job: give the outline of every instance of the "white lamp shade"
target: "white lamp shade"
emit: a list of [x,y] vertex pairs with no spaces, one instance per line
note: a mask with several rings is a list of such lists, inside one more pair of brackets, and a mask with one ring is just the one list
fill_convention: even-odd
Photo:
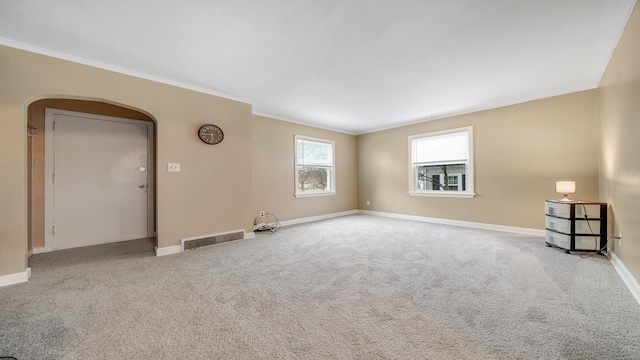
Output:
[[559,181],[557,182],[556,183],[556,191],[557,193],[566,194],[572,194],[576,192],[576,183],[572,181]]

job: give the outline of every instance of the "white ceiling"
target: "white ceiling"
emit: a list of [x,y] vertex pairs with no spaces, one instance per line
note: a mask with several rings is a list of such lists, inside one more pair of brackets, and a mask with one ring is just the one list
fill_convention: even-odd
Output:
[[0,5],[0,43],[7,45],[251,103],[255,114],[356,134],[512,104],[596,87],[634,5],[636,0],[291,0],[62,0],[1,0]]

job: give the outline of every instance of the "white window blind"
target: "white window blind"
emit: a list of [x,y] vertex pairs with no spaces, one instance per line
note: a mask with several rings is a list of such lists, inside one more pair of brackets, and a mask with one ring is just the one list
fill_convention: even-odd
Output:
[[469,133],[466,131],[412,139],[412,145],[413,149],[412,154],[414,164],[424,164],[457,161],[469,161]]

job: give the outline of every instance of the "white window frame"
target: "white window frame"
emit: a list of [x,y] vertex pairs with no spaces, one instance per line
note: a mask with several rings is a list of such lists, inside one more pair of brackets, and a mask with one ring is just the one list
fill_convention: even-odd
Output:
[[[425,196],[444,197],[467,198],[471,198],[475,197],[474,188],[473,133],[473,126],[464,127],[408,136],[409,167],[409,172],[408,176],[409,182],[409,189],[408,194],[411,196]],[[450,163],[466,163],[466,191],[417,190],[418,176],[417,167],[426,164],[418,164],[414,162],[414,152],[413,141],[418,139],[455,133],[467,132],[468,136],[468,144],[469,152],[467,160],[452,159]],[[449,162],[434,163],[428,165],[448,164]],[[461,187],[461,183],[457,186]]]
[[[294,135],[294,142],[294,196],[297,197],[330,196],[336,194],[336,183],[335,179],[336,169],[335,142],[331,140],[322,139],[299,135]],[[330,169],[330,175],[328,178],[328,188],[331,190],[309,191],[300,191],[299,187],[298,154],[298,140],[302,140],[331,145],[332,151],[332,162],[331,166],[326,166],[326,168]],[[314,166],[317,167],[324,167],[322,166]]]

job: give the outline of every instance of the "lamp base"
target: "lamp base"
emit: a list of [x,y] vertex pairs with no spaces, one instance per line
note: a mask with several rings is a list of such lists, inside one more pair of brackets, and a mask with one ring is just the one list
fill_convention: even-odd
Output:
[[568,198],[568,194],[564,194],[563,193],[564,197],[563,199],[559,199],[558,201],[566,202],[570,202],[573,201]]

